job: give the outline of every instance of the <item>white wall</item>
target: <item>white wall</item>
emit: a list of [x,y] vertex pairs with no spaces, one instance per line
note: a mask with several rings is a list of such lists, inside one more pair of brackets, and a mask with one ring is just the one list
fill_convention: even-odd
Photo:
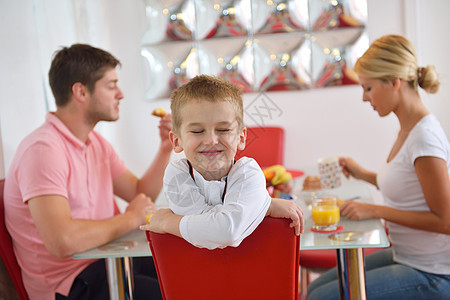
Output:
[[450,10],[450,1],[442,0],[432,0],[430,1],[420,1],[418,5],[420,12],[419,18],[420,23],[417,27],[418,37],[420,39],[419,56],[419,64],[423,66],[428,65],[435,65],[440,76],[441,86],[438,94],[429,95],[424,92],[421,95],[424,102],[434,114],[438,117],[446,132],[448,137],[450,137],[450,60],[449,52],[450,44],[450,36],[448,32],[450,28],[450,20],[448,13]]
[[[50,58],[48,49],[56,50],[58,45],[68,45],[75,41],[89,42],[110,51],[120,59],[123,65],[119,73],[121,86],[126,96],[121,105],[121,117],[118,122],[99,125],[100,130],[113,144],[130,169],[138,175],[142,174],[155,154],[159,138],[156,127],[158,120],[150,116],[150,112],[157,107],[169,108],[169,100],[161,100],[150,102],[144,101],[139,54],[139,40],[142,29],[140,21],[143,12],[136,9],[142,5],[142,0],[117,0],[75,1],[74,7],[85,9],[89,17],[87,21],[71,13],[71,2],[67,0],[22,1],[0,1],[0,30],[2,41],[0,52],[0,83],[3,94],[0,100],[0,116],[5,170],[9,167],[15,149],[22,138],[43,121],[45,112],[45,99],[40,60],[48,70]],[[379,118],[367,103],[362,103],[360,86],[347,86],[298,92],[276,92],[266,94],[281,110],[281,115],[272,118],[267,124],[285,126],[287,135],[285,164],[291,168],[300,168],[305,165],[311,165],[319,156],[346,155],[352,156],[369,168],[376,170],[387,156],[398,127],[395,117]],[[434,96],[423,95],[425,102],[441,121],[448,135],[450,134],[450,122],[446,116],[450,108],[448,72],[450,61],[446,52],[450,45],[446,30],[450,25],[450,21],[444,13],[450,11],[450,0],[368,0],[369,16],[368,32],[371,40],[388,33],[404,34],[417,43],[422,64],[434,63],[443,76],[441,92]],[[37,38],[36,24],[45,29],[44,36],[51,36],[51,41],[42,46]],[[32,8],[39,2],[39,8],[49,14],[44,20],[36,18]],[[246,107],[250,105],[258,95],[247,93],[244,97]],[[99,20],[93,30],[82,26],[88,21]],[[73,19],[83,31],[74,33]],[[405,11],[417,13],[418,19],[410,13],[405,17]],[[246,123],[252,126],[252,120],[246,116]],[[38,48],[44,48],[44,53],[37,53]]]
[[[2,1],[0,3],[0,86],[2,94],[0,98],[0,127],[1,133],[0,146],[3,150],[2,158],[4,162],[4,168],[0,168],[0,178],[4,177],[8,169],[18,144],[30,132],[44,121],[47,104],[46,99],[45,78],[42,72],[42,65],[46,66],[46,74],[51,60],[51,54],[61,45],[65,45],[69,41],[74,39],[70,12],[71,3],[67,1],[44,0],[40,1],[27,0],[23,1]],[[36,18],[36,10],[48,12],[40,18]],[[46,30],[40,32],[38,28]],[[52,17],[47,16],[51,13]]]

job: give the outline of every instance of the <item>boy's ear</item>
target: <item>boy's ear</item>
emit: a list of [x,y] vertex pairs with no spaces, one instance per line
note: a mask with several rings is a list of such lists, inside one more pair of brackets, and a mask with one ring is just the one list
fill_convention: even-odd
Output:
[[180,140],[176,134],[171,130],[169,133],[169,139],[172,145],[173,149],[175,153],[180,153],[184,150],[183,149],[181,145]]
[[245,127],[241,130],[239,138],[240,139],[239,142],[237,149],[240,150],[244,150],[245,148],[246,141],[247,135],[247,128]]

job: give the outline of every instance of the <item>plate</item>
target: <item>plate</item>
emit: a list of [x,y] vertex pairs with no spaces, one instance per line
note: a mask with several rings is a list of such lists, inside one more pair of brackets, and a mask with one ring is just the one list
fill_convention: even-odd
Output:
[[103,251],[116,251],[127,250],[133,248],[136,244],[135,242],[131,241],[116,241],[99,247],[98,249],[102,250]]
[[343,231],[343,232],[334,233],[330,235],[329,234],[329,238],[335,241],[346,242],[355,242],[360,240],[364,238],[364,233],[362,232],[347,231]]
[[301,191],[299,195],[299,199],[303,201],[308,205],[310,205],[312,204],[312,200],[318,198],[322,197],[325,193],[324,191],[320,190],[310,190],[306,191]]
[[343,230],[343,226],[342,225],[338,225],[336,229],[330,230],[318,230],[313,228],[315,227],[311,227],[310,230],[313,232],[320,233],[324,233],[339,232]]

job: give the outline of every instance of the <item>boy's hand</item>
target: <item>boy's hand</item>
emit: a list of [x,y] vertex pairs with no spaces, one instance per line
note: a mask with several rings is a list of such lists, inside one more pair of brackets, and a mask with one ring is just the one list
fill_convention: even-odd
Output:
[[269,216],[277,218],[287,218],[292,220],[289,227],[294,227],[296,236],[304,232],[304,216],[303,212],[299,206],[294,202],[292,200],[288,200],[276,198],[272,198],[272,200],[268,211],[265,216]]
[[139,226],[140,230],[148,230],[157,233],[169,233],[177,236],[182,237],[179,228],[179,224],[181,220],[182,216],[176,215],[168,208],[158,209],[152,216],[149,220],[149,224]]
[[166,233],[165,229],[163,228],[165,227],[164,223],[170,215],[174,215],[174,213],[169,209],[157,209],[149,219],[148,221],[149,223],[145,225],[141,225],[140,228],[142,230],[147,230],[152,231],[158,233]]

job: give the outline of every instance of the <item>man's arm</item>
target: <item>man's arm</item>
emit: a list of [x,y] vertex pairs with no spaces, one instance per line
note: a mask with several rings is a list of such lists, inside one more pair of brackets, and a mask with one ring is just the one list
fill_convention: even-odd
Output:
[[32,198],[27,202],[32,216],[40,236],[49,252],[54,255],[62,258],[71,256],[76,253],[81,252],[106,243],[136,228],[141,224],[145,223],[145,207],[151,205],[151,200],[143,194],[139,194],[130,204],[124,213],[107,219],[100,220],[72,219],[70,207],[66,198],[58,195],[49,195]]
[[113,181],[114,188],[114,192],[116,195],[129,202],[139,193],[143,193],[150,197],[154,203],[162,188],[164,171],[170,159],[172,148],[172,146],[168,137],[171,129],[171,115],[169,114],[162,118],[159,126],[161,143],[159,150],[151,165],[142,177],[139,179],[129,171],[126,172]]

